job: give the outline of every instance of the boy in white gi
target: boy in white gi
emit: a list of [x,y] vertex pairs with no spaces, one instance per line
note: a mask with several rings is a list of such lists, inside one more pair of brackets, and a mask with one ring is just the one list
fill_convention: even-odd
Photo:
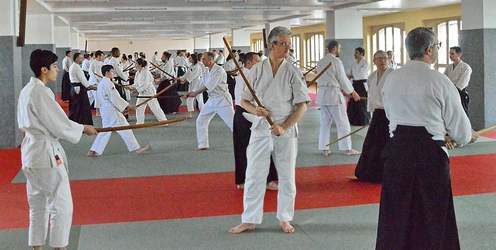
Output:
[[214,57],[213,53],[208,52],[203,54],[203,62],[208,69],[203,73],[199,88],[195,91],[189,93],[187,97],[195,97],[205,91],[208,91],[209,99],[205,104],[198,117],[196,122],[198,145],[197,151],[209,149],[208,136],[208,127],[212,118],[217,114],[222,118],[231,131],[233,130],[233,123],[234,113],[232,97],[228,90],[227,79],[227,75],[224,69],[218,65],[214,63]]
[[[198,58],[196,54],[190,54],[189,59],[190,65],[187,72],[184,75],[177,79],[182,84],[189,83],[188,87],[190,92],[194,91],[198,89],[201,78],[202,72],[202,67],[198,62]],[[204,104],[203,95],[198,95],[194,98],[187,98],[186,102],[189,115],[187,116],[192,117],[192,113],[194,110],[194,103],[196,99],[200,112],[203,108]]]
[[[136,110],[136,107],[126,102],[121,96],[110,79],[114,77],[113,65],[104,65],[102,68],[102,72],[104,77],[100,83],[97,92],[97,96],[101,101],[101,106],[100,110],[102,119],[102,127],[108,127],[125,126],[130,125],[122,113],[127,107],[130,110]],[[90,150],[87,155],[89,157],[96,157],[102,154],[110,138],[112,132],[106,132],[98,134]],[[147,150],[149,146],[141,148],[134,135],[132,130],[122,130],[116,132],[121,136],[130,152],[133,151],[140,154]]]
[[[296,163],[298,135],[296,123],[302,117],[311,101],[308,95],[308,90],[301,73],[285,59],[291,46],[291,33],[287,28],[278,26],[270,32],[268,39],[271,49],[269,59],[257,64],[251,69],[248,80],[264,107],[255,107],[251,102],[255,99],[246,87],[241,93],[242,100],[241,104],[246,111],[257,116],[252,119],[252,132],[247,150],[247,157],[248,163],[244,191],[244,210],[241,224],[229,230],[230,233],[236,234],[248,230],[255,230],[255,224],[261,224],[263,216],[263,201],[266,188],[266,181],[269,168],[271,153],[279,176],[279,184],[277,214],[277,218],[284,233],[294,233],[295,229],[290,224],[294,214],[294,205],[296,193],[295,176],[295,167]],[[270,116],[274,123],[271,127],[263,117]]]
[[96,130],[90,125],[82,125],[69,120],[59,104],[55,101],[54,94],[46,87],[46,83],[56,81],[59,70],[57,66],[57,56],[50,51],[37,49],[31,53],[30,66],[36,77],[32,77],[30,81],[22,90],[19,97],[17,115],[19,127],[26,135],[21,145],[22,163],[22,168],[27,180],[27,193],[30,210],[30,220],[28,244],[36,250],[41,249],[47,239],[48,223],[50,219],[50,234],[49,245],[57,249],[65,249],[68,243],[72,220],[73,205],[67,170],[68,165],[65,153],[58,140],[63,139],[77,144],[83,133],[90,135],[96,135]]

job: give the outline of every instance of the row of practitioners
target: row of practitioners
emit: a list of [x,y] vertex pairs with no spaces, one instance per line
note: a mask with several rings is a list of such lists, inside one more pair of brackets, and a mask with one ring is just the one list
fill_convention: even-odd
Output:
[[[386,146],[386,155],[376,249],[403,249],[410,245],[417,245],[427,249],[459,248],[451,191],[448,156],[443,142],[446,132],[457,143],[466,144],[472,137],[471,127],[453,84],[446,77],[430,68],[437,56],[437,45],[433,31],[423,27],[412,30],[407,36],[406,46],[411,59],[403,68],[389,73],[381,90],[386,116],[390,122],[391,137]],[[298,135],[296,123],[301,119],[310,101],[306,84],[301,73],[286,60],[291,43],[291,32],[285,27],[277,27],[270,31],[268,39],[271,49],[268,59],[251,67],[248,78],[264,107],[254,104],[254,96],[245,87],[240,91],[241,105],[247,112],[242,115],[252,122],[250,139],[246,151],[247,166],[244,188],[242,223],[228,231],[236,233],[255,229],[255,225],[262,222],[264,195],[272,157],[279,176],[279,189],[277,215],[284,233],[293,233],[296,229],[290,224],[294,215],[294,201],[296,195],[295,174]],[[51,223],[50,246],[63,249],[67,244],[72,215],[72,202],[66,170],[67,160],[57,139],[61,138],[76,143],[83,132],[90,135],[96,134],[92,126],[79,124],[69,120],[44,84],[55,80],[57,74],[56,57],[52,52],[36,50],[31,57],[31,67],[36,76],[21,92],[18,108],[19,127],[27,134],[22,146],[23,168],[28,180],[28,199],[30,203],[30,226],[29,245],[35,247],[43,246],[47,232],[46,219],[50,213]],[[199,89],[189,92],[188,97],[194,97],[205,91],[209,92],[209,99],[197,119],[198,149],[208,149],[208,122],[217,112],[232,130],[233,111],[232,99],[227,90],[226,75],[221,67],[213,63],[214,57],[212,53],[205,53],[202,59],[208,70],[203,75]],[[108,88],[98,88],[97,93],[104,100],[107,93],[109,105],[116,105],[119,94],[111,80],[116,68],[110,65],[102,67],[103,81]],[[339,43],[332,41],[327,47],[328,55],[341,49]],[[360,96],[349,85],[346,94],[351,94],[355,100]],[[125,105],[132,109],[129,104],[122,102],[116,109],[120,115]],[[422,97],[425,102],[409,99],[411,93]],[[45,188],[39,177],[54,185]],[[46,160],[41,162],[32,155],[44,155]],[[330,68],[324,73],[330,77],[335,73]],[[40,114],[38,110],[50,110],[49,115]],[[47,147],[38,153],[40,143]],[[438,190],[428,194],[421,190]],[[58,196],[57,202],[46,203]],[[273,124],[269,124],[267,117],[271,117]],[[319,84],[330,80],[322,78]],[[338,59],[335,65],[342,65]]]

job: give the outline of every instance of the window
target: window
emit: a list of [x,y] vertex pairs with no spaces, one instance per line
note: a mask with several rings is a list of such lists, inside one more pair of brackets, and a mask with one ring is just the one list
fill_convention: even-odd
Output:
[[393,58],[396,62],[399,69],[406,61],[406,55],[407,57],[406,49],[404,45],[404,41],[406,36],[406,32],[401,28],[394,25],[389,25],[391,26],[381,27],[373,34],[371,43],[372,47],[368,57],[372,66],[372,70],[376,70],[376,66],[373,63],[373,55],[377,50],[381,50],[388,51],[390,50],[394,52],[394,56]]
[[455,46],[459,46],[458,39],[458,35],[461,28],[462,22],[459,18],[454,20],[449,20],[443,21],[439,23],[433,27],[439,42],[442,42],[442,46],[438,52],[438,62],[434,65],[435,69],[444,74],[446,67],[450,64],[449,53],[449,48]]
[[292,48],[294,51],[294,56],[296,59],[296,61],[301,63],[300,41],[300,37],[299,35],[295,35],[291,37]]
[[308,34],[307,37],[308,37],[306,41],[306,61],[307,67],[312,67],[316,66],[317,62],[324,56],[324,33],[316,33],[312,34]]
[[262,39],[257,39],[252,41],[252,47],[251,51],[256,52],[258,52],[264,49],[263,43]]

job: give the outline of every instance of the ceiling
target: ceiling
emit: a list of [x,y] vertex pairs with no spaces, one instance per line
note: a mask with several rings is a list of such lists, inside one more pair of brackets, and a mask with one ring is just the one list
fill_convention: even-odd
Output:
[[325,22],[325,10],[350,9],[360,11],[364,16],[385,14],[389,11],[407,11],[415,9],[457,3],[461,0],[166,0],[28,0],[28,14],[40,14],[48,11],[58,17],[55,23],[56,26],[69,24],[89,40],[107,39],[146,38],[154,38],[158,37],[169,38],[183,38],[202,37],[210,34],[225,33],[230,34],[232,30],[242,29],[251,33],[260,32],[266,22],[286,21],[290,23],[292,27],[309,25]]

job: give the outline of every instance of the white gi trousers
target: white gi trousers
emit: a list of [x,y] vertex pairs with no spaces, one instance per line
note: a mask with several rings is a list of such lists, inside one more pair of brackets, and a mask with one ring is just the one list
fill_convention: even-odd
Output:
[[[319,150],[329,150],[330,146],[325,146],[330,143],[330,132],[332,121],[335,120],[337,129],[338,139],[350,133],[351,131],[350,123],[349,122],[345,104],[339,104],[337,105],[322,105],[321,108],[320,125],[319,146]],[[339,148],[341,150],[348,150],[352,149],[351,137],[348,137],[338,142]]]
[[271,153],[278,173],[279,185],[277,211],[277,219],[281,222],[287,222],[292,221],[294,214],[295,198],[296,194],[295,171],[298,137],[288,138],[281,138],[273,135],[261,137],[257,136],[253,129],[249,145],[247,148],[247,163],[246,178],[244,188],[244,196],[243,201],[244,207],[244,211],[242,215],[242,222],[258,224],[262,223],[264,197],[266,189],[267,176],[269,172]]
[[233,127],[234,111],[233,106],[214,107],[205,105],[197,118],[196,123],[197,132],[198,148],[209,148],[208,133],[208,127],[211,120],[217,113],[228,127],[233,131]]
[[[149,106],[154,115],[158,121],[160,121],[167,120],[166,116],[160,106],[157,99],[155,98],[143,105],[137,108],[136,113],[136,117],[137,121],[136,124],[143,124],[145,119],[145,112],[146,106]],[[137,98],[136,106],[137,105],[145,100],[148,98]]]
[[193,112],[194,110],[194,101],[196,100],[198,104],[199,110],[202,111],[204,107],[203,94],[200,94],[193,98],[187,98],[186,102],[187,106],[188,112]]
[[89,90],[87,91],[90,104],[90,105],[94,103],[94,108],[100,108],[101,104],[100,100],[98,99],[97,92],[96,90]]
[[45,245],[48,231],[48,223],[50,220],[50,234],[49,245],[54,248],[64,247],[68,245],[70,231],[72,222],[73,208],[72,198],[68,176],[65,165],[63,164],[52,168],[22,168],[27,180],[26,186],[27,190],[28,201],[30,208],[30,218],[28,246],[41,246]]

